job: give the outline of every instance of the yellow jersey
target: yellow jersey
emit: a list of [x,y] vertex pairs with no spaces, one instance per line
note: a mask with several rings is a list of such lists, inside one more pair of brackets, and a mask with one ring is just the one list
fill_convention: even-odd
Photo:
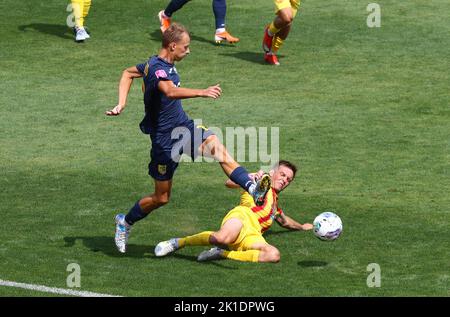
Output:
[[254,202],[253,198],[249,193],[245,192],[242,193],[240,199],[240,206],[247,207],[246,209],[257,218],[260,227],[261,233],[263,233],[268,230],[271,226],[274,220],[278,215],[284,213],[278,206],[278,196],[274,189],[270,188],[265,197],[263,205],[257,207]]

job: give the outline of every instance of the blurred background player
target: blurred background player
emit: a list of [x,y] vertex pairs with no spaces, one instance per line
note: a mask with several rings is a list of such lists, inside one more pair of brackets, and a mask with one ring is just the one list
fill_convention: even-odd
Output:
[[91,5],[91,0],[71,0],[73,10],[75,18],[75,28],[74,26],[75,40],[77,42],[82,42],[85,40],[90,38],[90,36],[87,32],[84,26],[85,19],[89,12]]
[[[222,41],[226,41],[230,43],[235,43],[239,42],[239,38],[234,37],[226,31],[226,26],[225,22],[227,5],[225,0],[213,0],[212,5],[215,18],[215,22],[216,30],[214,38],[216,43],[221,43]],[[171,0],[166,9],[159,12],[158,17],[160,21],[160,28],[163,33],[169,26],[171,22],[171,18],[173,14],[184,6],[189,0]]]
[[[203,251],[198,257],[198,261],[204,261],[225,258],[247,262],[278,262],[281,254],[277,248],[267,243],[263,236],[264,232],[270,228],[274,220],[283,227],[292,230],[311,230],[314,226],[309,223],[302,224],[285,215],[283,211],[278,207],[278,194],[288,186],[293,180],[297,170],[296,166],[288,161],[281,160],[270,172],[271,182],[271,189],[266,194],[263,205],[259,206],[255,205],[251,196],[244,191],[241,195],[240,205],[231,210],[223,219],[220,230],[216,232],[206,231],[182,238],[175,238],[161,242],[155,247],[155,256],[163,256],[186,246],[211,245],[218,246],[207,251]],[[232,188],[240,187],[228,179],[226,186]],[[263,175],[262,170],[255,175],[256,180]],[[223,249],[225,245],[228,250]]]
[[[190,37],[188,31],[181,25],[174,23],[162,34],[162,47],[157,55],[152,56],[145,62],[128,68],[123,71],[119,84],[119,103],[112,109],[105,112],[107,116],[116,116],[121,114],[125,108],[128,94],[134,78],[143,78],[143,86],[145,110],[145,115],[140,124],[142,132],[150,135],[152,146],[150,154],[149,175],[155,180],[154,192],[136,202],[127,215],[119,214],[115,216],[116,226],[115,241],[118,251],[125,254],[131,226],[135,223],[143,219],[154,210],[168,203],[171,195],[173,177],[179,162],[179,156],[184,153],[190,155],[193,161],[198,155],[213,157],[220,165],[227,176],[251,194],[253,199],[261,205],[270,186],[270,176],[266,174],[256,182],[250,178],[249,173],[233,159],[216,135],[210,130],[201,126],[195,126],[193,121],[183,110],[181,99],[200,97],[218,99],[222,91],[218,84],[204,89],[194,89],[180,87],[180,79],[174,63],[180,61],[190,53]],[[177,131],[183,131],[181,135]]]
[[293,20],[296,15],[300,5],[300,0],[274,0],[276,17],[265,29],[264,33],[263,44],[262,44],[265,54],[264,58],[267,63],[278,66],[280,64],[276,55],[290,31]]

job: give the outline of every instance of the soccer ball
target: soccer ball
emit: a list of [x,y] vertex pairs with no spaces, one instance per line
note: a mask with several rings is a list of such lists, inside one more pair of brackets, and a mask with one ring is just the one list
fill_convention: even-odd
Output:
[[322,240],[329,241],[336,240],[340,235],[342,231],[343,227],[342,222],[339,216],[332,212],[323,212],[316,217],[313,222],[314,229],[313,230],[315,236]]

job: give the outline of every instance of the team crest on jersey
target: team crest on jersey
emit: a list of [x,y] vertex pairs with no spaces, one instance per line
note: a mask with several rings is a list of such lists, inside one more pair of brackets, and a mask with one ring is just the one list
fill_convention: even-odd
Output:
[[162,175],[165,175],[167,171],[167,166],[165,165],[159,165],[158,163],[158,173]]
[[155,73],[156,77],[159,78],[166,78],[168,77],[166,72],[165,71],[161,69],[162,70],[157,70]]

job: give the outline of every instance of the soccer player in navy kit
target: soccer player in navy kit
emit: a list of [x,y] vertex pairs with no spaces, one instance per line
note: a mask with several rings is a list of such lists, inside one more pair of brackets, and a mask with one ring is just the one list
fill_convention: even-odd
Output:
[[[152,142],[151,159],[149,166],[149,175],[155,180],[155,189],[151,195],[141,198],[130,210],[127,215],[119,214],[115,216],[116,226],[115,242],[118,249],[122,253],[126,252],[126,247],[131,227],[134,223],[146,217],[151,211],[168,203],[171,191],[173,175],[178,165],[177,159],[184,151],[194,159],[199,154],[214,157],[220,164],[226,175],[234,182],[250,193],[257,204],[263,202],[265,195],[270,187],[270,177],[267,173],[257,181],[251,179],[247,171],[233,159],[217,137],[209,130],[203,127],[195,127],[193,122],[184,111],[180,99],[200,97],[217,99],[221,94],[221,89],[219,85],[211,86],[205,89],[192,89],[180,87],[180,79],[173,62],[179,61],[189,54],[190,37],[188,32],[183,26],[174,23],[163,34],[162,47],[158,55],[152,56],[147,62],[128,68],[123,72],[119,85],[119,101],[117,106],[105,113],[109,116],[115,116],[120,114],[125,107],[128,93],[134,78],[143,78],[143,84],[145,111],[145,116],[140,125],[142,132],[149,134]],[[179,133],[172,133],[178,130],[184,131],[180,138]]]

